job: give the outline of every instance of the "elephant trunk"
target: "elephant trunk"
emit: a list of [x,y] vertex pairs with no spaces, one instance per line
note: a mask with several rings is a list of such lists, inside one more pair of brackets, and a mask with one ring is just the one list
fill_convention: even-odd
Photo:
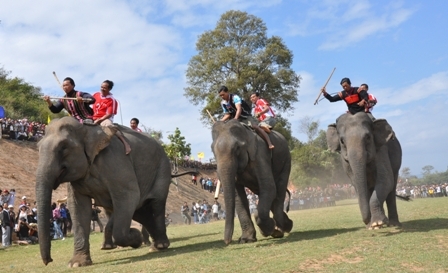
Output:
[[363,221],[367,225],[370,221],[370,207],[369,203],[370,199],[369,189],[367,179],[366,157],[367,155],[365,151],[360,151],[362,152],[357,152],[349,153],[348,158],[351,169],[353,173],[352,182],[358,194],[358,201]]
[[227,245],[231,243],[234,229],[235,205],[235,198],[236,190],[235,192],[236,174],[237,165],[231,162],[236,160],[229,160],[223,164],[218,164],[217,172],[224,191],[225,203],[226,212],[225,225],[224,241]]
[[39,240],[40,251],[42,259],[45,265],[53,261],[51,257],[51,248],[50,225],[50,220],[52,217],[51,203],[52,195],[52,189],[53,183],[49,179],[38,173],[36,183],[36,194],[38,220]]

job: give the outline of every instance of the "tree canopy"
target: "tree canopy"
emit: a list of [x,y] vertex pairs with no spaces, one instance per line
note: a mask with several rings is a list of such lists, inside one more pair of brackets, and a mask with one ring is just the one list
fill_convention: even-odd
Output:
[[44,103],[40,96],[42,96],[41,89],[25,82],[23,79],[17,77],[11,78],[9,76],[11,72],[7,71],[3,68],[0,68],[0,105],[4,107],[6,114],[6,116],[14,119],[25,118],[25,117],[33,121],[46,122],[50,112],[46,103]]
[[182,159],[186,156],[190,156],[191,152],[190,143],[186,144],[185,137],[181,135],[181,131],[177,128],[176,127],[174,134],[171,134],[167,137],[170,142],[169,144],[162,144],[163,147],[168,157],[172,160],[178,159]]
[[214,115],[221,113],[220,100],[217,91],[221,85],[226,85],[231,93],[236,93],[249,103],[250,93],[258,92],[272,104],[279,111],[290,113],[294,110],[293,103],[298,101],[298,90],[301,77],[291,69],[293,57],[292,51],[288,49],[281,38],[277,36],[267,37],[265,24],[261,19],[242,11],[231,10],[223,14],[217,23],[215,29],[206,32],[199,36],[196,46],[198,53],[190,59],[186,73],[188,85],[185,89],[184,95],[195,105],[201,105],[201,119],[206,125],[211,123],[206,111],[208,110]]

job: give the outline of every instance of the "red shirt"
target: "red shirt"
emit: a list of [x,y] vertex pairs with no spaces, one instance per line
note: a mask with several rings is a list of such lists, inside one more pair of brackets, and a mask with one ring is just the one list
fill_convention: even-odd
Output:
[[118,107],[118,103],[117,102],[114,98],[111,93],[107,96],[103,96],[101,92],[96,92],[93,96],[95,100],[93,107],[94,114],[93,115],[93,119],[96,120],[108,114],[112,114],[113,115],[109,118],[112,122],[113,120],[113,116],[117,114]]
[[269,109],[267,112],[261,115],[260,115],[258,119],[261,121],[265,120],[267,116],[275,117],[275,115],[271,107],[269,107],[269,103],[264,99],[259,98],[256,102],[254,111],[256,116],[256,114],[261,112],[266,105]]

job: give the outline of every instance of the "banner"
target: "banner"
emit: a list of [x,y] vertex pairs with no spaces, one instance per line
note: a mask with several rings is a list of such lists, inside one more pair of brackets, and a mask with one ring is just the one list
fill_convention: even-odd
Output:
[[3,107],[4,106],[0,106],[0,118],[4,118],[5,116],[5,111]]
[[200,159],[204,158],[204,152],[199,152],[197,155],[198,158]]
[[51,120],[49,115],[48,114],[47,121],[47,126],[49,124]]

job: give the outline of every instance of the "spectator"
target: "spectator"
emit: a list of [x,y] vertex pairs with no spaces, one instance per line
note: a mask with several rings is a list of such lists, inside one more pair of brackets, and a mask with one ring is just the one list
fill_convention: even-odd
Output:
[[63,240],[65,240],[65,238],[61,229],[61,221],[62,223],[60,211],[56,204],[57,203],[53,203],[51,207],[52,207],[53,219],[52,217],[55,234],[54,239],[58,239],[59,238]]
[[12,244],[12,234],[14,229],[16,214],[15,214],[13,205],[8,205],[8,210],[10,218],[10,244]]
[[10,192],[10,197],[8,205],[10,205],[14,206],[15,198],[15,189],[11,189]]
[[219,220],[218,214],[219,212],[219,205],[217,201],[215,200],[213,205],[212,207],[213,219],[218,220]]
[[8,205],[10,200],[10,196],[11,196],[8,190],[6,189],[5,189],[1,192],[0,199],[0,205],[4,206],[6,208]]
[[187,202],[184,202],[184,204],[181,208],[181,214],[184,221],[184,224],[186,224],[190,225],[191,223],[191,218],[189,214],[190,209],[189,208]]
[[65,237],[67,236],[67,232],[69,224],[70,224],[68,220],[68,210],[65,203],[61,203],[59,209],[61,217],[61,229],[63,233],[64,238]]
[[191,209],[192,211],[191,216],[193,216],[194,223],[197,224],[198,224],[199,221],[197,208],[196,205],[196,204],[193,200],[192,205],[192,209]]
[[9,213],[5,210],[3,209],[3,205],[0,205],[0,225],[2,233],[2,246],[5,247],[5,248],[10,246],[11,239],[10,238],[10,217]]

